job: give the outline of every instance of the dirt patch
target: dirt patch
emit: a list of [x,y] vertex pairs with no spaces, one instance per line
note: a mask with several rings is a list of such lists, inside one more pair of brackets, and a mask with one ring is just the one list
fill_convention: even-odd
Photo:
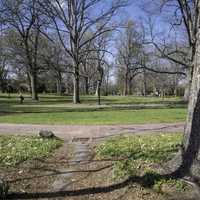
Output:
[[62,166],[67,169],[69,166],[68,161],[72,155],[73,148],[70,144],[64,143],[65,144],[54,153],[47,158],[40,159],[36,159],[31,161],[26,161],[14,167],[1,167],[0,170],[0,176],[5,178],[9,183],[11,192],[44,192],[51,191],[52,189],[52,185],[57,178],[57,174],[61,172],[59,170],[60,166]]
[[[85,165],[80,167],[80,171],[88,170],[88,172],[81,173],[75,176],[72,184],[68,188],[68,190],[76,191],[75,193],[76,197],[67,197],[63,199],[68,200],[198,200],[199,198],[195,193],[192,187],[188,185],[187,190],[185,191],[180,191],[173,187],[169,188],[169,187],[164,188],[162,193],[158,193],[155,189],[146,187],[146,188],[137,183],[131,182],[125,180],[117,181],[113,178],[113,173],[112,169],[114,161],[100,161],[95,159],[95,158]],[[81,189],[86,189],[87,193],[81,196],[81,192],[85,192]],[[92,144],[92,149],[97,145]]]
[[[188,191],[178,191],[173,188],[166,188],[164,193],[159,193],[154,190],[155,189],[142,187],[141,185],[134,182],[121,180],[121,181],[113,179],[113,173],[112,168],[115,161],[105,160],[96,160],[93,149],[94,149],[97,143],[84,143],[79,141],[80,148],[75,146],[73,143],[64,143],[64,145],[48,158],[38,160],[28,161],[12,168],[0,168],[0,175],[5,177],[10,183],[10,192],[25,193],[40,193],[44,192],[48,197],[42,199],[63,200],[197,200],[196,195],[190,187]],[[66,176],[67,181],[65,186],[61,192],[56,190],[54,186],[56,181],[60,181],[63,177],[62,174],[66,174],[70,172],[70,176]],[[89,156],[85,157],[85,155],[79,160],[80,156],[78,152],[85,150]],[[88,146],[86,150],[85,144]],[[77,160],[75,155],[77,152]],[[41,198],[33,198],[37,200]]]

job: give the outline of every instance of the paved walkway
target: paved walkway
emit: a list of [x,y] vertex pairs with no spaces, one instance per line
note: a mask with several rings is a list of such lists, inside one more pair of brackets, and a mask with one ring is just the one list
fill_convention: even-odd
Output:
[[65,140],[69,140],[75,138],[88,138],[95,139],[122,134],[126,133],[135,134],[139,133],[139,134],[143,133],[160,132],[183,132],[184,128],[184,123],[162,124],[158,124],[128,125],[43,125],[21,124],[10,124],[2,123],[4,124],[0,124],[0,134],[24,135],[37,135],[41,129],[50,130],[54,132],[56,136],[57,136]]

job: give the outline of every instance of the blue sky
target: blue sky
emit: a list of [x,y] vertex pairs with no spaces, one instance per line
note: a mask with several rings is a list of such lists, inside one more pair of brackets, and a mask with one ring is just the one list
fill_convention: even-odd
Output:
[[154,4],[158,1],[146,0],[137,0],[139,1],[134,0],[130,0],[131,4],[125,8],[123,10],[122,15],[137,22],[138,23],[144,23],[142,24],[148,26],[146,23],[150,15],[148,14],[147,10],[151,11],[151,16],[154,26],[155,32],[160,32],[163,38],[169,39],[169,37],[175,37],[175,30],[176,28],[176,30],[177,40],[181,41],[185,40],[186,36],[184,26],[180,27],[181,26],[174,27],[175,29],[173,29],[172,28],[170,19],[174,16],[174,8],[170,6],[171,7],[164,7],[162,12],[160,13],[159,9]]

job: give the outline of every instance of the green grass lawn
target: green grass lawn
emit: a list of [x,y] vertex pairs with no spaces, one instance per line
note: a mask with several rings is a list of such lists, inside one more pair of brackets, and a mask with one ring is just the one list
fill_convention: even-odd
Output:
[[29,160],[36,158],[41,158],[46,156],[61,145],[63,141],[56,139],[45,139],[37,137],[32,137],[12,136],[0,136],[0,165],[3,166],[15,166],[15,165],[24,161]]
[[180,98],[167,98],[163,99],[154,97],[140,97],[130,96],[126,97],[116,96],[112,96],[102,97],[102,106],[96,106],[96,97],[92,96],[81,96],[82,103],[78,105],[72,105],[72,97],[68,96],[63,96],[61,97],[53,95],[40,95],[40,102],[35,102],[31,101],[29,96],[25,96],[25,101],[23,105],[20,105],[17,95],[13,95],[9,98],[5,95],[0,95],[0,123],[19,123],[42,124],[129,124],[133,123],[137,124],[148,123],[163,123],[180,122],[185,121],[186,113],[186,105],[182,102]]

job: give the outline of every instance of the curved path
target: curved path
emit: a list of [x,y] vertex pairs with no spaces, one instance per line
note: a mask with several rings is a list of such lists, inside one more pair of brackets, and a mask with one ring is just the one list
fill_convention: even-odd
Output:
[[118,135],[127,133],[132,134],[150,133],[155,132],[183,132],[184,128],[184,123],[174,123],[169,124],[165,123],[161,124],[146,124],[138,125],[134,124],[130,125],[44,125],[22,124],[9,124],[3,123],[1,124],[0,125],[0,134],[21,135],[37,135],[41,129],[43,129],[53,131],[56,136],[61,138],[65,140],[70,140],[74,139],[79,138],[98,139],[106,137]]

